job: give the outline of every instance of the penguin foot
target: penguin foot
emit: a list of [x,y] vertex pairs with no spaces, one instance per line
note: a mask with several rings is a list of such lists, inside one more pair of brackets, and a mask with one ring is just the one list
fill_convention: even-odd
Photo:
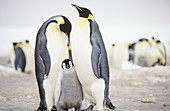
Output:
[[43,105],[39,106],[37,110],[47,110],[47,107],[45,106],[41,106]]
[[106,104],[106,107],[112,110],[114,110],[116,108],[110,101],[110,104]]
[[80,110],[83,111],[92,111],[94,106],[92,105],[91,105],[86,109]]
[[116,108],[112,103],[109,98],[105,100],[104,103],[105,106],[110,109],[113,110]]
[[51,111],[57,111],[56,105],[55,107],[54,105],[52,109],[51,107]]

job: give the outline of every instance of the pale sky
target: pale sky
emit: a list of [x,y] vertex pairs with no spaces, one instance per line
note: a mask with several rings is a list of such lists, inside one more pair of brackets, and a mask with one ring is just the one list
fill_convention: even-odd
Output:
[[92,12],[96,19],[99,20],[104,21],[103,25],[104,24],[121,25],[129,24],[128,25],[134,24],[161,25],[170,25],[170,0],[0,0],[0,26],[35,26],[39,25],[45,20],[51,16],[61,14],[68,16],[71,20],[70,21],[77,17],[77,13],[75,9],[71,5],[72,3],[89,8]]
[[164,42],[170,41],[170,0],[0,0],[0,50],[4,51],[4,49],[8,44],[8,50],[11,46],[11,43],[17,41],[23,41],[28,38],[34,45],[35,41],[35,37],[37,32],[39,28],[43,23],[47,19],[54,15],[65,15],[71,22],[74,28],[75,21],[78,19],[78,11],[70,4],[75,4],[90,9],[95,18],[99,25],[105,44],[109,47],[112,43],[131,42],[135,41],[141,37],[145,37],[149,39],[153,36],[158,39],[160,39]]

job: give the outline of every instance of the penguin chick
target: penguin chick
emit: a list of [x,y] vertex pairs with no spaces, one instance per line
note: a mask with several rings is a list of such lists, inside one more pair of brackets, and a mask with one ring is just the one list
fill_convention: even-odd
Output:
[[83,96],[82,87],[79,81],[73,64],[71,60],[69,59],[65,59],[62,63],[61,68],[62,68],[59,74],[59,75],[56,87],[55,96],[55,104],[58,110],[67,110],[71,108],[75,108],[75,111],[80,111],[81,106],[82,104]]

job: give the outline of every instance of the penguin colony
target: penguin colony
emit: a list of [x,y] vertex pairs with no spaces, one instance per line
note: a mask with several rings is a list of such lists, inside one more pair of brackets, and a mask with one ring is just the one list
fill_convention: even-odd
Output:
[[40,98],[40,102],[38,110],[67,110],[74,107],[76,111],[79,111],[81,108],[82,100],[85,99],[87,104],[87,109],[83,110],[92,110],[96,104],[98,110],[103,111],[105,106],[112,110],[116,108],[112,103],[109,97],[109,65],[105,45],[103,41],[102,36],[100,32],[99,27],[93,15],[89,9],[75,5],[71,5],[76,8],[79,14],[79,17],[76,24],[74,29],[72,31],[71,36],[70,34],[72,27],[71,23],[65,16],[61,15],[53,16],[43,23],[38,32],[36,37],[35,54],[35,72],[38,85]]
[[159,40],[155,40],[155,39],[153,36],[150,41],[148,39],[144,38],[139,39],[137,42],[131,43],[125,43],[116,45],[112,45],[108,52],[109,60],[109,64],[111,68],[111,70],[116,69],[121,69],[122,65],[124,61],[128,61],[134,64],[144,67],[152,67],[158,65],[160,65],[165,66],[167,62],[166,52],[165,45]]
[[27,40],[25,40],[25,44],[24,44],[21,42],[14,42],[13,45],[11,49],[10,55],[11,67],[19,71],[29,73],[33,73],[33,51],[32,46],[31,46],[29,41]]

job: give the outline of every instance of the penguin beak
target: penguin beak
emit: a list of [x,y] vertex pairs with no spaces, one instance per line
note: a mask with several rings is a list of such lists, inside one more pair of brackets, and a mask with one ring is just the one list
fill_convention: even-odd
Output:
[[71,5],[74,6],[78,11],[82,11],[82,9],[78,6],[74,4]]

